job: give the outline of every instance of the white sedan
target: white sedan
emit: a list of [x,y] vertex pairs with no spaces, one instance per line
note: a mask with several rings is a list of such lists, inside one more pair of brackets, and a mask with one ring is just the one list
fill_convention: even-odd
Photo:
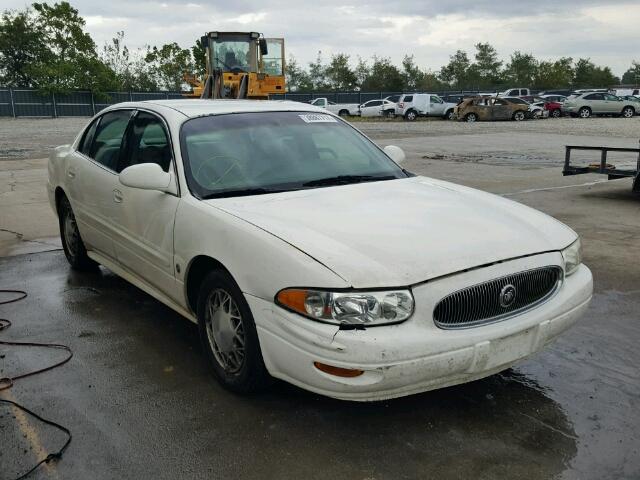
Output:
[[474,380],[500,371],[537,352],[575,322],[586,309],[592,294],[592,274],[581,262],[580,241],[573,230],[546,215],[515,202],[477,190],[409,173],[400,166],[405,154],[396,146],[378,147],[348,123],[320,108],[295,102],[224,100],[172,100],[117,104],[97,114],[70,145],[58,147],[50,157],[48,188],[51,205],[58,215],[64,252],[75,269],[106,267],[198,324],[206,359],[221,384],[236,392],[250,392],[266,386],[273,376],[323,395],[350,400],[375,400],[401,396]]
[[385,99],[376,99],[363,103],[365,104],[360,105],[360,115],[363,117],[390,117],[395,116],[396,103],[390,101]]

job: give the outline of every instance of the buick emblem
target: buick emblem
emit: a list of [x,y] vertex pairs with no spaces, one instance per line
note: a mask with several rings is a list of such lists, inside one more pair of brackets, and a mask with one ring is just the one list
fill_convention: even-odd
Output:
[[516,296],[516,289],[514,285],[510,284],[504,286],[501,291],[499,297],[499,303],[503,308],[507,308],[511,306],[515,300]]

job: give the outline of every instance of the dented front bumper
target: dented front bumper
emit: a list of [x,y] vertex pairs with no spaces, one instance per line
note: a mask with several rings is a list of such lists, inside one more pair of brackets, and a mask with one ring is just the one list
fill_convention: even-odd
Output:
[[[339,330],[336,326],[318,323],[284,310],[269,301],[247,296],[255,319],[265,364],[272,375],[308,390],[339,399],[363,401],[372,401],[402,396],[475,380],[496,373],[537,352],[577,321],[587,307],[592,295],[592,275],[584,264],[568,278],[549,300],[533,309],[500,322],[467,329],[445,330],[438,328],[432,320],[433,307],[444,295],[462,285],[467,285],[545,264],[561,264],[558,252],[508,262],[443,278],[413,287],[417,311],[403,324],[368,328],[364,330]],[[315,368],[314,361],[343,368],[364,370],[363,375],[347,378],[329,374]]]

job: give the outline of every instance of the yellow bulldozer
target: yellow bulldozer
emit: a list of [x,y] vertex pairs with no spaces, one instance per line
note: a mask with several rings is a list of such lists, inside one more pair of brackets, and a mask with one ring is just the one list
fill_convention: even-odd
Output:
[[201,46],[206,50],[206,72],[203,78],[188,74],[183,79],[192,86],[193,91],[185,96],[200,98],[268,99],[271,94],[285,93],[285,63],[284,38],[265,38],[262,34],[255,32],[210,32],[200,39]]

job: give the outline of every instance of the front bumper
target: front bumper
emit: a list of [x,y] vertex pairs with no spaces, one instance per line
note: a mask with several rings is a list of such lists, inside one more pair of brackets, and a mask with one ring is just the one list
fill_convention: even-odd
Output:
[[[554,296],[538,307],[500,322],[467,329],[443,330],[435,326],[432,319],[433,306],[444,296],[460,287],[543,265],[562,265],[559,252],[530,257],[450,276],[413,287],[417,311],[403,324],[369,328],[365,330],[340,330],[335,326],[315,322],[279,308],[271,302],[247,295],[255,319],[265,364],[272,375],[308,390],[331,397],[348,400],[371,401],[403,396],[475,380],[496,373],[537,352],[577,321],[588,306],[593,288],[591,271],[583,265],[563,283]],[[350,378],[338,377],[322,372],[313,366],[316,361],[338,367],[364,370],[364,374]]]

